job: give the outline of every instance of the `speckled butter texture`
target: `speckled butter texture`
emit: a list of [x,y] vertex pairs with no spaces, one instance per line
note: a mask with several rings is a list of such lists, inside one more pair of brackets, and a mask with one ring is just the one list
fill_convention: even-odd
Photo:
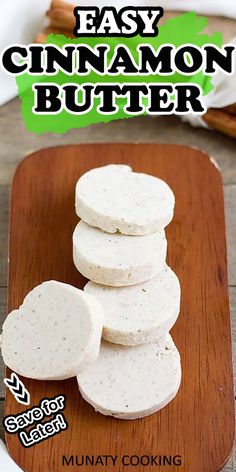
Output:
[[90,403],[97,411],[103,414],[112,416],[123,419],[132,419],[144,417],[153,413],[159,410],[169,403],[175,396],[179,388],[181,380],[181,367],[179,354],[169,333],[166,338],[157,343],[146,344],[133,347],[115,345],[103,340],[98,360],[77,376],[80,391],[84,399]]
[[119,233],[109,234],[88,225],[81,220],[76,227],[73,236],[73,259],[76,267],[87,278],[95,282],[111,286],[127,286],[143,282],[153,277],[164,268],[166,257],[167,244],[164,230],[142,236],[123,235]]
[[2,338],[2,353],[5,364],[14,371],[23,376],[41,380],[64,379],[77,375],[88,363],[96,360],[99,352],[104,314],[99,302],[92,296],[69,285],[55,281],[48,281],[36,287],[27,295],[19,309],[11,312],[6,319],[3,325]]
[[[167,243],[164,228],[172,220],[175,201],[173,193],[165,182],[153,176],[133,172],[128,165],[110,165],[89,171],[80,178],[76,186],[76,212],[81,218],[73,233],[73,261],[78,270],[90,280],[83,291],[61,282],[51,281],[45,282],[34,289],[28,294],[20,308],[10,313],[4,323],[1,340],[3,357],[6,365],[23,376],[41,380],[58,380],[77,376],[80,393],[98,412],[122,419],[136,419],[152,414],[165,406],[176,396],[181,380],[181,366],[179,353],[169,333],[178,316],[180,308],[180,286],[177,275],[166,265]],[[104,339],[101,345],[101,335]]]
[[173,271],[166,265],[162,271],[150,280],[143,283],[127,287],[109,287],[89,281],[84,288],[85,292],[94,296],[100,303],[104,311],[105,319],[103,329],[103,338],[111,342],[126,345],[134,345],[157,341],[167,333],[173,326],[178,316],[180,307],[180,285],[177,277]]
[[175,200],[174,195],[167,183],[156,177],[146,174],[132,172],[131,167],[124,165],[110,165],[93,169],[82,176],[78,181],[76,187],[76,197],[75,202],[77,215],[84,221],[109,233],[114,233],[118,231],[124,234],[133,235],[142,235],[158,231],[168,225],[173,217]]

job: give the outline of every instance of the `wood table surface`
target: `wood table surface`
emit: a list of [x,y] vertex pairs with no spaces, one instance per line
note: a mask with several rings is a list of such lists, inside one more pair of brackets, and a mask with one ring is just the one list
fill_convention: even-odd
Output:
[[[49,146],[71,143],[104,142],[162,142],[184,144],[205,150],[215,161],[221,170],[224,186],[226,218],[229,279],[233,339],[235,353],[236,335],[236,141],[214,132],[201,129],[194,129],[183,123],[177,117],[162,117],[158,119],[143,117],[105,124],[99,124],[79,130],[73,130],[64,135],[48,135],[36,136],[26,131],[21,117],[19,100],[15,99],[0,109],[0,131],[1,139],[0,162],[0,256],[0,302],[2,318],[6,315],[7,281],[7,244],[8,222],[8,209],[11,180],[17,165],[22,159],[26,155],[37,149]],[[0,419],[2,419],[3,411],[4,392],[2,379],[4,370],[0,359]],[[223,472],[236,472],[236,467],[235,453],[225,468]]]
[[[182,373],[181,387],[174,401],[154,415],[130,423],[97,414],[78,394],[75,378],[64,382],[37,382],[30,379],[22,379],[31,397],[31,404],[37,405],[43,397],[51,398],[64,393],[66,400],[65,417],[70,429],[47,442],[43,442],[25,452],[16,435],[8,435],[6,439],[10,453],[16,462],[27,472],[60,472],[63,468],[59,451],[68,457],[79,445],[81,454],[95,455],[108,453],[118,457],[117,465],[120,472],[127,469],[121,462],[121,457],[124,453],[130,455],[164,451],[173,456],[178,451],[184,462],[183,469],[187,472],[217,472],[226,461],[232,448],[234,429],[231,360],[231,348],[228,297],[223,193],[220,174],[213,161],[203,152],[186,146],[150,143],[137,144],[129,143],[95,143],[45,148],[30,155],[18,168],[12,187],[10,236],[9,243],[9,311],[19,306],[30,289],[45,280],[56,279],[83,289],[85,278],[75,269],[71,256],[71,235],[78,220],[74,211],[74,190],[77,179],[91,168],[112,163],[129,164],[137,172],[144,172],[161,178],[169,184],[175,194],[176,202],[173,220],[166,230],[168,245],[168,263],[180,279],[182,298],[180,315],[171,333],[181,355]],[[16,403],[11,393],[7,389],[5,414],[17,414],[24,411],[25,407]],[[109,472],[110,466],[97,465],[96,469]],[[151,470],[152,466],[139,466],[139,472]],[[173,464],[170,471],[177,471],[178,467]],[[68,471],[73,471],[73,465],[68,467]],[[164,472],[165,466],[160,466],[160,471]]]

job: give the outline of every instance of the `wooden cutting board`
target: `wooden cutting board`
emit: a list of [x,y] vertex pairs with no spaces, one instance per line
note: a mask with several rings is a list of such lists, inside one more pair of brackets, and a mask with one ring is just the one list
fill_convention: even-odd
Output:
[[[77,179],[89,169],[111,163],[130,164],[135,171],[153,174],[167,181],[174,191],[176,198],[176,207],[174,220],[167,229],[168,247],[168,262],[179,276],[182,289],[181,315],[171,333],[181,354],[183,374],[181,388],[176,398],[161,411],[147,418],[131,421],[122,421],[96,413],[80,396],[75,379],[57,382],[45,382],[22,379],[31,395],[31,405],[37,405],[43,397],[52,397],[61,393],[66,394],[67,404],[64,414],[69,426],[68,430],[31,448],[23,449],[16,435],[6,435],[7,446],[14,460],[27,472],[71,472],[75,470],[86,471],[120,472],[128,470],[170,472],[215,472],[221,470],[231,452],[234,435],[234,419],[230,330],[223,195],[220,173],[208,156],[195,149],[179,146],[152,144],[93,144],[77,146],[68,146],[41,150],[27,157],[18,168],[13,181],[10,224],[9,299],[9,311],[19,306],[28,291],[45,280],[54,279],[83,288],[85,280],[73,267],[71,236],[77,220],[74,210],[74,190]],[[172,456],[172,465],[122,466],[123,455],[150,456]],[[81,460],[81,455],[99,456],[108,455],[118,456],[116,465],[76,466]],[[25,410],[7,390],[6,395],[5,414],[15,414]],[[75,465],[62,466],[63,454],[68,459],[74,454]],[[173,464],[174,456],[181,456],[182,466]]]

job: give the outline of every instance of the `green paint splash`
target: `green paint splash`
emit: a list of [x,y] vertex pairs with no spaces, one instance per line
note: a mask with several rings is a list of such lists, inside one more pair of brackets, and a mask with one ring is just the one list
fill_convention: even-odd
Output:
[[[89,75],[83,76],[74,75],[69,77],[60,70],[56,75],[49,77],[43,75],[33,76],[26,74],[21,75],[16,79],[18,87],[19,95],[22,101],[22,115],[27,129],[37,134],[41,134],[45,132],[58,133],[64,133],[73,128],[79,128],[87,126],[94,123],[103,122],[105,123],[114,120],[132,117],[132,115],[128,115],[123,111],[123,107],[126,102],[125,98],[118,98],[116,103],[119,107],[118,113],[111,115],[100,115],[96,109],[99,103],[99,98],[95,98],[93,109],[86,114],[75,116],[63,110],[57,115],[37,115],[32,112],[34,101],[34,93],[32,89],[32,85],[37,82],[53,82],[59,85],[69,82],[73,82],[76,84],[104,82],[144,82],[148,83],[155,82],[169,82],[173,83],[182,82],[193,82],[200,85],[205,96],[212,88],[211,81],[211,77],[205,75],[201,72],[191,76],[185,76],[178,73],[165,77],[156,75],[151,76],[139,76],[135,75],[125,76],[121,74],[114,77],[106,76],[101,76],[93,71]],[[207,26],[208,22],[207,18],[197,16],[193,11],[167,20],[164,24],[159,27],[159,33],[157,37],[143,38],[139,36],[127,39],[117,38],[81,38],[71,39],[61,35],[48,35],[46,42],[61,47],[65,44],[78,44],[82,43],[93,47],[100,43],[109,45],[110,49],[108,56],[108,64],[113,54],[115,47],[119,44],[128,46],[137,63],[138,54],[136,50],[137,46],[143,43],[151,45],[155,49],[167,43],[172,44],[177,47],[186,44],[191,44],[201,47],[207,44],[222,46],[222,37],[221,33],[214,33],[210,35],[201,32]],[[145,98],[142,103],[145,105]]]

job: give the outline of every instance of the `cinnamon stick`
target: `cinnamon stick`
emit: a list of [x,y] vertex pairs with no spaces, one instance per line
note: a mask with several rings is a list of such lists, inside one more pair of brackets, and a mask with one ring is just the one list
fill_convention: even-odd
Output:
[[236,115],[236,103],[223,108],[223,110],[233,115]]
[[56,28],[50,26],[46,28],[43,31],[38,33],[34,39],[34,43],[40,44],[44,44],[46,40],[47,35],[50,34],[62,34],[66,36],[67,37],[73,37],[73,35],[70,31],[62,29]]
[[223,133],[228,136],[235,138],[236,138],[236,116],[235,116],[224,111],[219,109],[209,109],[205,115],[204,114],[203,118],[210,127]]
[[34,39],[33,42],[37,44],[44,44],[46,39],[46,34],[42,32],[39,32]]
[[61,28],[51,26],[50,24],[49,26],[44,29],[43,32],[48,35],[49,34],[62,34],[68,37],[74,37],[73,32],[69,30]]
[[48,10],[47,15],[50,20],[50,24],[52,27],[69,30],[73,33],[73,30],[76,24],[76,21],[72,11],[64,9],[52,9]]
[[71,11],[73,14],[74,7],[75,6],[62,0],[53,0],[51,4],[51,9],[62,10],[62,9],[64,10]]

